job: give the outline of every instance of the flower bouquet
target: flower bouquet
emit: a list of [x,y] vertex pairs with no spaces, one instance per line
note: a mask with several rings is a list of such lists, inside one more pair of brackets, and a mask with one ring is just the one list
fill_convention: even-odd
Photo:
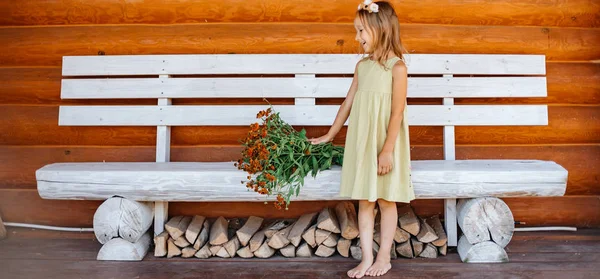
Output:
[[248,172],[247,181],[241,181],[248,189],[267,196],[276,195],[277,199],[274,206],[278,209],[287,208],[293,195],[297,196],[304,183],[304,179],[309,172],[314,178],[319,171],[328,169],[333,165],[342,165],[344,148],[340,146],[335,146],[331,143],[323,143],[314,145],[309,142],[304,129],[299,132],[280,118],[279,112],[275,113],[271,105],[268,109],[258,112],[257,117],[263,122],[250,124],[250,130],[245,138],[241,140],[243,146],[242,157],[234,165],[239,169]]

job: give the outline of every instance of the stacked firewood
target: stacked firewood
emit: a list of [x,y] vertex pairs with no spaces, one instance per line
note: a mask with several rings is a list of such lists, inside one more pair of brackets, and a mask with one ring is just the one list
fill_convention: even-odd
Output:
[[[361,252],[356,208],[353,203],[347,201],[338,203],[334,208],[325,208],[319,212],[305,214],[297,219],[286,219],[267,221],[260,217],[252,216],[245,219],[227,219],[220,217],[215,220],[210,220],[202,216],[173,216],[165,226],[165,231],[154,238],[155,249],[153,254],[157,257],[170,257],[180,256],[186,258],[194,257],[203,259],[215,256],[225,258],[237,257],[248,258],[269,258],[277,252],[284,257],[310,257],[314,255],[321,257],[329,257],[337,253],[344,257],[353,257],[360,260]],[[431,258],[446,254],[446,236],[438,216],[425,219],[418,218],[409,206],[401,210],[393,244],[392,257],[401,256],[411,258],[419,256]],[[379,226],[375,228],[373,248],[376,254],[379,249],[380,239]]]

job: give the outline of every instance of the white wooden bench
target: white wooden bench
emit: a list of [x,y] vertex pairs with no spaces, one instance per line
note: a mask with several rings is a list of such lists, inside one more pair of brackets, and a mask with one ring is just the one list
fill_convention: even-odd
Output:
[[[264,201],[264,197],[248,190],[239,182],[247,176],[230,162],[170,162],[170,126],[246,126],[256,121],[256,113],[267,105],[171,105],[171,100],[177,98],[295,98],[295,105],[274,107],[288,123],[297,126],[327,126],[333,123],[338,105],[315,105],[315,98],[344,98],[351,82],[351,78],[322,77],[318,74],[352,74],[359,56],[343,54],[319,55],[289,54],[274,55],[145,55],[123,56],[75,56],[63,57],[62,99],[158,99],[158,105],[120,106],[60,106],[59,126],[157,126],[156,163],[58,163],[45,166],[36,172],[40,197],[47,199],[83,199],[104,200],[116,195],[138,201],[155,201],[155,234],[162,232],[170,201]],[[409,98],[443,98],[443,105],[409,105],[408,110],[408,124],[415,126],[443,126],[444,160],[413,161],[412,176],[417,199],[445,199],[445,219],[449,246],[457,246],[456,199],[480,197],[562,196],[566,190],[567,171],[555,162],[534,160],[455,160],[455,126],[548,125],[547,105],[454,105],[453,98],[546,97],[545,59],[544,55],[422,55],[409,56]],[[337,200],[341,167],[334,167],[313,179],[309,177],[297,200]],[[288,77],[256,77],[256,74],[288,75]],[[254,75],[254,77],[221,77],[230,74]],[[204,75],[200,77],[172,78],[178,75]]]

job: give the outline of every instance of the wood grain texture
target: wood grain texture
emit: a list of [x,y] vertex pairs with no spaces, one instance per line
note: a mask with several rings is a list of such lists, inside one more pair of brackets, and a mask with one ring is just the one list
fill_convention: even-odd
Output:
[[[494,103],[515,104],[520,103],[535,104],[600,104],[600,64],[594,63],[564,63],[548,62],[547,67],[547,82],[548,98],[495,98],[455,99],[455,104],[465,104],[469,103],[488,104]],[[61,104],[94,104],[101,105],[110,104],[145,105],[156,104],[154,100],[60,100],[61,72],[61,67],[20,68],[0,67],[0,81],[3,85],[0,89],[0,103],[7,105],[14,104],[54,105]],[[200,104],[263,104],[263,100],[259,98],[229,99],[208,98],[210,99],[186,99],[174,100],[173,104]],[[322,98],[317,100],[317,103],[336,104],[342,103],[339,99]],[[293,104],[293,100],[289,98],[273,99],[268,101],[278,104]],[[415,104],[424,101],[419,99],[410,99],[408,104]]]
[[[37,187],[40,196],[47,199],[81,199],[104,200],[116,196],[137,201],[187,201],[192,202],[199,201],[214,202],[275,200],[275,196],[265,197],[248,190],[242,184],[247,174],[238,170],[231,162],[172,162],[168,164],[144,163],[67,163],[48,165],[36,171]],[[415,195],[419,199],[460,198],[485,197],[563,196],[566,190],[567,172],[564,168],[554,162],[534,160],[413,160],[411,164]],[[334,166],[329,170],[320,172],[315,179],[306,179],[299,195],[293,198],[297,201],[330,200],[343,200],[339,193],[341,167]],[[339,226],[332,227],[319,221],[319,228],[339,233]]]
[[[136,146],[129,147],[109,146],[39,146],[35,147],[27,146],[5,146],[0,148],[0,161],[8,163],[0,164],[0,188],[9,189],[36,189],[35,171],[47,164],[62,162],[153,162],[155,154],[154,147]],[[567,195],[600,195],[600,188],[597,182],[600,171],[596,166],[600,165],[600,145],[566,145],[532,146],[457,146],[457,159],[532,159],[547,160],[556,162],[568,170]],[[237,159],[242,148],[235,146],[196,146],[190,147],[174,146],[171,155],[172,161],[203,162],[219,162]],[[411,159],[416,160],[437,160],[442,159],[442,146],[412,146],[411,151]]]
[[[255,1],[250,4],[242,0],[230,0],[220,1],[218,6],[209,1],[164,1],[154,0],[139,2],[124,3],[107,0],[86,1],[85,3],[36,0],[38,1],[3,1],[0,5],[0,25],[52,25],[75,24],[127,24],[136,23],[165,24],[205,22],[351,22],[354,16],[357,1],[348,0],[328,2],[324,6],[322,2],[312,0],[292,1],[273,0]],[[432,0],[421,1],[415,0],[397,1],[391,1],[396,9],[401,23],[453,24],[476,25],[527,25],[583,27],[600,27],[600,20],[597,15],[600,11],[600,5],[594,1],[578,0],[568,0],[543,3],[533,0],[522,1],[510,0],[487,2],[472,1]]]
[[[3,113],[0,123],[5,132],[0,134],[0,144],[11,145],[154,145],[156,138],[156,127],[80,127],[58,126],[58,106],[40,106],[0,105],[0,109]],[[566,105],[564,106],[548,106],[549,126],[536,126],[456,127],[456,144],[555,144],[600,143],[600,110],[598,106],[587,106]],[[245,136],[249,128],[241,126],[232,127],[208,126],[199,127],[173,127],[171,140],[173,145],[232,145],[239,144],[239,139]],[[442,127],[410,126],[411,143],[418,145],[442,144]],[[319,136],[327,132],[329,126],[309,127],[296,126],[297,129],[306,128],[308,137]],[[334,144],[344,144],[346,131],[343,127],[334,140]]]
[[[1,189],[0,194],[0,210],[3,214],[4,222],[21,222],[62,226],[83,226],[91,227],[93,214],[100,202],[96,201],[72,201],[44,200],[39,197],[36,190],[13,190]],[[583,227],[600,227],[600,196],[564,196],[566,197],[524,198],[508,198],[504,200],[512,210],[515,220],[527,222],[528,227],[542,225],[546,226],[563,225]],[[184,202],[170,203],[170,216],[181,215],[202,215],[208,218],[214,218],[221,216],[227,218],[248,216],[248,212],[252,212],[252,215],[268,218],[297,218],[304,214],[321,210],[321,208],[334,206],[338,201],[329,201],[325,202],[302,202],[292,203],[289,210],[275,211],[271,203],[266,205],[261,202],[247,202],[235,203],[227,202],[219,203],[215,202],[197,203]],[[417,215],[426,217],[443,213],[443,200],[417,200],[411,203]],[[23,208],[22,204],[35,204],[35,206]],[[69,214],[58,215],[54,212],[68,212]]]
[[[219,24],[88,26],[10,27],[0,28],[0,44],[4,45],[4,50],[0,55],[0,64],[7,66],[60,66],[63,55],[96,55],[100,52],[107,55],[138,54],[184,54],[271,53],[357,53],[358,46],[354,39],[354,31],[351,23],[340,23],[307,24],[301,23],[264,24],[233,24],[225,23]],[[600,49],[592,47],[600,42],[600,28],[552,28],[497,26],[466,26],[407,24],[402,29],[403,41],[410,53],[503,54],[545,54],[548,60],[594,60],[600,58]]]

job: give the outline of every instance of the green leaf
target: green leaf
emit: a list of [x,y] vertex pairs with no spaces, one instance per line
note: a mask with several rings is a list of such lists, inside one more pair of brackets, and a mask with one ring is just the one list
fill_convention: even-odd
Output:
[[316,156],[311,156],[312,160],[313,168],[313,177],[315,177],[318,171],[318,163],[315,157]]
[[306,138],[306,130],[304,128],[300,131],[300,135],[302,138]]

